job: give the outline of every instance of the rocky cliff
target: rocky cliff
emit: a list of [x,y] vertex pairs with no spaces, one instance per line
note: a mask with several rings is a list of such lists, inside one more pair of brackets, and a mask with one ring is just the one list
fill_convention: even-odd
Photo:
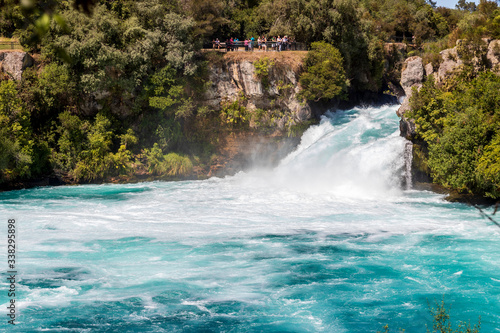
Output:
[[[280,53],[272,52],[265,53],[261,52],[231,52],[211,57],[208,76],[209,84],[204,95],[202,103],[214,110],[220,110],[235,102],[244,109],[250,119],[249,129],[224,132],[218,137],[217,157],[213,162],[208,171],[208,176],[220,176],[237,172],[253,166],[272,166],[289,153],[301,141],[296,137],[302,133],[292,133],[291,129],[304,124],[303,130],[314,115],[311,107],[307,104],[301,104],[297,97],[299,90],[298,80],[302,69],[302,62],[307,52],[284,52]],[[260,114],[260,120],[256,121],[256,114]]]
[[420,89],[425,81],[430,79],[434,81],[437,86],[449,87],[455,74],[466,66],[467,69],[477,74],[479,71],[490,70],[500,75],[500,40],[495,40],[483,39],[483,43],[479,47],[475,48],[475,54],[467,51],[472,49],[470,45],[464,43],[459,39],[455,47],[440,52],[440,61],[438,66],[434,66],[430,63],[424,65],[423,61],[421,57],[411,57],[405,60],[402,70],[400,84],[404,90],[406,95],[404,100],[397,112],[400,119],[400,135],[413,142],[412,175],[413,182],[419,185],[431,183],[430,172],[424,157],[428,152],[428,147],[426,142],[421,139],[417,139],[415,135],[418,131],[413,120],[408,117],[407,113],[410,109],[410,105],[409,100],[412,95],[413,89]]
[[400,107],[397,111],[398,116],[401,118],[400,125],[401,135],[409,140],[415,135],[415,126],[414,122],[406,118],[405,114],[410,108],[409,100],[412,94],[413,87],[420,89],[425,78],[425,70],[422,62],[422,58],[417,56],[406,58],[401,75],[401,79],[400,83],[406,95]]
[[297,98],[299,90],[298,79],[302,69],[302,61],[307,52],[280,53],[272,52],[267,53],[257,52],[252,53],[234,52],[227,54],[216,62],[212,62],[209,67],[209,77],[210,85],[205,94],[205,103],[215,109],[220,109],[225,103],[239,101],[250,112],[260,109],[266,112],[275,112],[274,124],[278,129],[283,130],[286,124],[291,125],[299,124],[311,119],[312,115],[311,107],[306,104],[301,104]]
[[[424,65],[421,57],[415,56],[406,59],[402,70],[400,83],[405,92],[405,97],[402,104],[397,113],[401,119],[400,126],[402,136],[411,139],[414,137],[416,129],[413,120],[405,118],[405,113],[410,109],[409,100],[412,94],[412,88],[420,89],[422,83],[432,75],[437,85],[444,85],[448,79],[454,75],[457,71],[461,70],[464,64],[464,59],[462,59],[461,52],[458,51],[460,47],[464,47],[462,40],[458,40],[454,48],[444,50],[440,52],[440,62],[438,67],[436,68],[430,63]],[[500,73],[500,40],[483,39],[483,44],[482,53],[472,59],[473,65],[479,69],[481,60],[485,66],[496,73]]]
[[28,53],[20,51],[12,51],[0,51],[0,72],[6,73],[10,77],[16,80],[21,80],[22,73],[25,69],[34,65],[34,61],[32,57]]

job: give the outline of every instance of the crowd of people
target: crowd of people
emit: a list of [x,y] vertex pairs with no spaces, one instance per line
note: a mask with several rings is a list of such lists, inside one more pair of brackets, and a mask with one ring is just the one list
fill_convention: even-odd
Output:
[[278,35],[277,37],[275,36],[268,38],[265,36],[260,36],[256,39],[253,37],[247,38],[244,40],[240,40],[237,38],[229,38],[222,42],[217,38],[212,41],[213,49],[226,49],[226,51],[239,51],[239,47],[244,47],[245,51],[252,51],[257,50],[266,52],[267,51],[277,51],[279,52],[289,50],[296,49],[296,44],[294,40],[286,35],[282,37]]

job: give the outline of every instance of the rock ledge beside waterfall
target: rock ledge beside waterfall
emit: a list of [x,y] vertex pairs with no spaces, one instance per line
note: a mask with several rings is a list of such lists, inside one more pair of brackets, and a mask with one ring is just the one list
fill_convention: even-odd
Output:
[[[412,94],[413,88],[420,89],[423,83],[432,75],[435,82],[439,85],[445,84],[448,79],[461,69],[464,63],[457,49],[461,44],[463,40],[457,40],[457,45],[453,48],[440,51],[441,61],[438,68],[434,68],[432,64],[430,63],[424,65],[422,58],[418,56],[409,57],[405,61],[402,68],[400,84],[406,95],[397,113],[401,120],[400,124],[401,136],[411,140],[416,134],[416,128],[413,120],[406,118],[405,113],[410,110],[410,105],[409,100]],[[485,49],[485,55],[488,65],[493,72],[500,73],[500,40],[483,39],[487,46]]]

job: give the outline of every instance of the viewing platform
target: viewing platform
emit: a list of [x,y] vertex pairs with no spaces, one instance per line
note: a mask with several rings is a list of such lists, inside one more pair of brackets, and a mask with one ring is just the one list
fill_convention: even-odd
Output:
[[274,41],[268,41],[259,45],[258,41],[249,41],[247,45],[242,41],[233,42],[231,45],[227,45],[226,42],[218,42],[212,41],[211,43],[207,43],[203,45],[203,50],[213,50],[223,52],[242,52],[253,52],[257,51],[268,52],[275,52],[298,51],[307,51],[307,47],[305,43],[298,42],[294,42],[280,43]]

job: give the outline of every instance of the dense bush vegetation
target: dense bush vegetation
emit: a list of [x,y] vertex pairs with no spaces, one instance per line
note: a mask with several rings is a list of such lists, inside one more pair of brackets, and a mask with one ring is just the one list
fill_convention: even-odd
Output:
[[31,51],[41,53],[41,67],[27,69],[20,84],[9,81],[0,82],[2,135],[1,182],[31,178],[53,171],[67,178],[78,181],[93,181],[130,173],[132,169],[151,169],[151,161],[147,152],[161,150],[163,155],[153,168],[156,175],[181,176],[192,172],[191,161],[166,153],[176,150],[182,153],[183,122],[195,114],[198,106],[192,98],[204,88],[204,62],[196,58],[196,51],[201,45],[196,38],[196,23],[193,18],[182,14],[183,10],[177,2],[143,1],[96,1],[91,4],[92,15],[72,7],[70,2],[64,1],[47,4],[35,2],[35,7],[26,8],[14,1],[2,13],[0,28],[5,35],[15,35]]
[[316,42],[311,44],[311,49],[307,55],[304,62],[305,67],[305,71],[300,78],[300,83],[302,87],[300,95],[303,99],[308,100],[318,101],[322,99],[330,100],[338,96],[344,97],[347,85],[343,65],[343,60],[338,50],[331,45],[325,42]]
[[[417,126],[417,135],[415,139],[420,143],[417,147],[418,163],[421,170],[430,174],[435,182],[460,193],[484,196],[496,199],[500,198],[500,184],[498,175],[500,159],[500,152],[497,148],[499,133],[500,101],[497,96],[500,82],[498,71],[487,58],[488,47],[487,38],[500,38],[496,27],[500,21],[500,11],[496,2],[481,0],[478,6],[461,0],[457,6],[462,11],[441,11],[443,16],[450,22],[454,22],[455,27],[448,36],[427,44],[422,49],[424,65],[431,62],[436,70],[443,59],[438,52],[445,48],[455,47],[462,63],[459,69],[447,80],[436,85],[433,77],[429,77],[420,91],[416,91],[410,101],[412,111],[404,116],[414,120]],[[497,57],[500,53],[493,50]]]
[[[435,3],[422,0],[388,0],[382,1],[360,0],[239,0],[228,2],[224,0],[164,0],[128,0],[72,1],[48,2],[33,0],[40,5],[27,8],[18,5],[6,7],[0,21],[0,34],[20,36],[23,42],[35,49],[41,44],[47,46],[45,32],[64,31],[79,26],[71,32],[80,36],[75,44],[72,37],[51,44],[50,53],[80,58],[81,63],[89,52],[100,51],[102,55],[98,62],[113,62],[120,59],[131,64],[115,67],[129,71],[140,64],[141,59],[162,59],[165,55],[178,65],[182,62],[192,65],[190,52],[204,42],[209,42],[217,38],[224,40],[229,37],[237,37],[241,40],[246,37],[286,35],[307,45],[317,41],[325,41],[335,46],[342,55],[347,78],[351,81],[351,90],[380,90],[384,66],[383,42],[394,40],[421,43],[429,40],[443,38],[457,29],[466,30],[475,25],[487,26],[489,31],[498,30],[499,20],[478,18],[478,13],[487,13],[491,17],[495,9],[490,2],[483,0],[473,13],[465,2],[459,11],[441,7],[434,9]],[[84,20],[85,14],[70,9],[72,4],[92,4],[95,20]],[[84,79],[92,89],[106,82],[101,82],[107,72],[97,71]],[[140,65],[139,73],[130,73],[125,79],[136,80],[148,68]],[[133,57],[126,57],[122,46],[137,50]],[[104,42],[106,48],[99,48],[98,42]],[[97,63],[81,64],[89,68]],[[91,30],[99,33],[86,35]],[[87,52],[78,52],[83,47]],[[14,4],[20,1],[10,0]]]
[[30,122],[30,115],[24,107],[23,109],[22,101],[19,99],[15,85],[12,81],[4,81],[0,83],[0,146],[1,150],[0,159],[1,181],[12,180],[21,177],[30,177],[35,156],[33,137]]

